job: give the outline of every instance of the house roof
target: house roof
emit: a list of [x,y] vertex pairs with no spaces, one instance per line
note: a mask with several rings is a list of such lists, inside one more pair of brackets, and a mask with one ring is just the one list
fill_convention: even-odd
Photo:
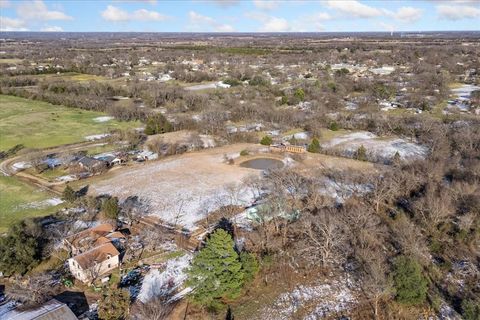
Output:
[[20,311],[16,309],[10,311],[2,315],[2,319],[17,320],[79,320],[72,311],[71,311],[67,305],[56,300],[53,299],[38,307],[33,309]]
[[85,252],[72,258],[74,260],[78,263],[83,270],[89,269],[95,265],[95,264],[100,263],[114,256],[118,256],[120,254],[119,252],[112,243],[108,242],[108,243],[103,244]]
[[90,157],[84,156],[78,160],[78,162],[87,167],[92,167],[98,164],[104,163],[102,162],[104,161],[100,160]]
[[77,248],[88,247],[92,246],[99,238],[104,237],[111,233],[115,230],[115,227],[108,223],[104,223],[106,224],[101,224],[91,228],[82,231],[68,237],[66,239],[71,245]]

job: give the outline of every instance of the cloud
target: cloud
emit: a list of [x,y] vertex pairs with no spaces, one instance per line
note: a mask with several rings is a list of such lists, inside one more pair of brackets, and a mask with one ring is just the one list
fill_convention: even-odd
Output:
[[250,19],[258,21],[262,23],[258,28],[257,31],[262,32],[312,32],[324,30],[323,22],[331,19],[332,17],[328,13],[322,12],[318,12],[307,15],[304,15],[292,20],[287,20],[283,18],[269,15],[259,12],[249,12],[244,15]]
[[253,3],[256,8],[263,10],[272,10],[278,7],[280,3],[280,1],[272,0],[253,0]]
[[236,6],[239,2],[239,0],[213,0],[212,2],[216,5],[222,7],[227,8],[225,7],[229,7]]
[[25,31],[29,30],[25,27],[25,24],[23,20],[6,17],[0,16],[0,31]]
[[335,10],[340,12],[345,15],[352,17],[361,18],[368,18],[377,17],[383,15],[383,11],[379,9],[365,5],[355,0],[348,0],[340,1],[330,0],[326,2],[327,7]]
[[212,30],[216,32],[234,32],[235,30],[231,25],[227,24],[223,24],[210,17],[202,15],[194,11],[188,11],[189,23],[190,23],[189,28],[192,31],[208,31]]
[[117,7],[110,5],[108,5],[106,9],[100,13],[104,20],[114,22],[140,21],[163,21],[168,19],[169,17],[165,15],[161,14],[157,12],[144,9],[140,9],[132,12],[131,13],[127,11]]
[[49,10],[43,1],[39,0],[30,1],[23,2],[17,6],[17,14],[21,19],[26,21],[31,20],[41,20],[45,21],[52,20],[73,20],[73,17],[67,15],[61,11]]
[[406,22],[413,22],[417,21],[421,18],[422,14],[422,10],[417,8],[409,7],[402,7],[394,14],[394,18],[401,21]]
[[471,19],[480,18],[480,9],[472,6],[462,5],[438,5],[436,8],[438,16],[442,19],[451,20],[453,21],[465,19]]
[[47,26],[41,29],[40,30],[40,31],[45,32],[62,32],[64,31],[62,27],[56,26]]

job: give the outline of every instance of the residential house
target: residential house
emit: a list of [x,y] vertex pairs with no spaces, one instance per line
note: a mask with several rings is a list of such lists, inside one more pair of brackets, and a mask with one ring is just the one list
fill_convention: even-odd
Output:
[[100,245],[78,255],[68,259],[68,263],[70,271],[75,278],[85,283],[93,281],[98,278],[109,273],[111,271],[118,267],[120,263],[120,253],[114,245],[110,242],[105,243]]
[[103,224],[87,229],[68,237],[64,241],[64,245],[71,250],[73,258],[68,259],[69,268],[73,276],[83,282],[89,282],[94,280],[99,277],[108,273],[119,266],[120,260],[120,252],[118,248],[122,248],[125,241],[125,237],[121,232],[115,231],[115,227],[110,224]]
[[80,158],[77,163],[81,168],[86,170],[92,173],[99,172],[106,169],[107,165],[107,163],[106,162],[92,157],[85,156],[81,158]]

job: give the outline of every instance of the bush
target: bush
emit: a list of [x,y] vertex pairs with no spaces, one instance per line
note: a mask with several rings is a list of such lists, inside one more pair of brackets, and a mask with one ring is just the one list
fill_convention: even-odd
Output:
[[240,156],[245,156],[249,155],[249,151],[245,149],[240,152]]
[[109,289],[107,293],[103,295],[98,304],[98,315],[100,319],[105,320],[120,320],[127,319],[130,302],[130,297],[129,292],[123,289]]
[[303,89],[301,88],[297,88],[299,89],[296,89],[294,93],[294,97],[300,100],[300,101],[304,101],[305,97],[305,93]]
[[329,126],[329,129],[333,131],[337,131],[339,130],[339,126],[337,122],[336,121],[332,121]]
[[150,135],[169,132],[173,130],[173,127],[163,115],[159,113],[155,113],[157,114],[152,115],[147,118],[145,130],[145,134]]
[[69,185],[67,185],[64,190],[62,194],[62,199],[65,201],[70,202],[68,203],[73,203],[76,199],[77,198],[76,193]]
[[269,82],[262,77],[257,75],[256,75],[249,81],[249,85],[254,86],[265,86],[269,84]]
[[317,138],[313,138],[311,143],[308,146],[307,151],[313,153],[319,153],[321,151],[321,147],[318,139]]
[[418,262],[410,258],[404,256],[400,256],[395,260],[394,264],[393,279],[396,292],[396,300],[401,303],[407,305],[419,305],[424,303],[426,299],[426,295],[428,288],[428,284],[427,279],[422,275],[421,267]]
[[102,204],[102,210],[105,216],[106,217],[112,219],[117,219],[119,214],[120,208],[119,210],[118,200],[116,197],[112,197],[108,199]]
[[367,161],[367,151],[366,149],[362,144],[357,150],[355,153],[355,159],[362,161]]
[[236,86],[243,84],[239,81],[239,80],[231,78],[225,80],[223,80],[223,83],[227,84],[233,87]]
[[465,320],[480,320],[480,301],[477,301],[465,299],[464,301],[463,299],[461,306],[462,312],[462,316],[463,316]]
[[273,143],[273,139],[269,136],[265,136],[261,139],[260,144],[268,146],[272,144]]

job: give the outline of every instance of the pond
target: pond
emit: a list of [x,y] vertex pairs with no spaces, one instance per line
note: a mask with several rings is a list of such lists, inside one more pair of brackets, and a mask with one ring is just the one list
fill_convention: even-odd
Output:
[[266,170],[279,169],[283,167],[284,163],[281,161],[276,159],[266,158],[255,158],[257,159],[253,159],[245,161],[239,164],[242,168],[243,167],[260,170]]

